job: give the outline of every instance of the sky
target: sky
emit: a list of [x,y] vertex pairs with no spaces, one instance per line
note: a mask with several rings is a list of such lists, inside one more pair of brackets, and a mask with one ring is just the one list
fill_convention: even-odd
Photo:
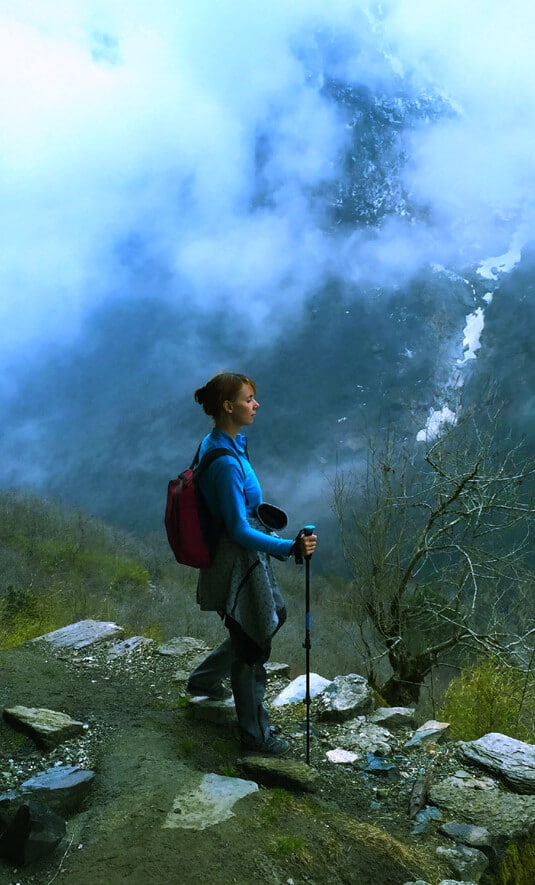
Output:
[[[412,275],[422,264],[478,265],[527,241],[535,215],[535,78],[533,72],[535,9],[527,0],[463,0],[365,2],[359,0],[226,0],[154,0],[149,4],[135,0],[0,0],[1,133],[0,222],[0,370],[3,389],[10,388],[9,367],[30,353],[75,338],[89,309],[124,292],[122,255],[165,267],[173,282],[166,290],[170,298],[186,298],[202,312],[216,302],[247,316],[252,337],[290,321],[310,291],[336,272],[352,285],[372,277],[381,284]],[[429,209],[425,226],[392,219],[370,238],[358,231],[326,234],[321,208],[313,194],[333,181],[350,133],[334,105],[320,92],[325,71],[314,65],[317,32],[333,44],[329,72],[373,88],[398,80],[422,96],[436,90],[456,112],[412,131],[404,184],[414,199]],[[269,140],[270,154],[262,173],[270,199],[258,204],[255,157],[260,135]]]

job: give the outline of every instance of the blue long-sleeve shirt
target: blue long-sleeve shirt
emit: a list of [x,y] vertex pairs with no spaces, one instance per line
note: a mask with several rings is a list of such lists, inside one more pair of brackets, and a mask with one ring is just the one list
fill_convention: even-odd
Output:
[[289,556],[293,540],[278,538],[255,529],[250,525],[248,517],[254,517],[256,506],[262,502],[262,494],[259,482],[246,454],[246,437],[240,433],[235,438],[215,427],[202,441],[200,449],[199,458],[211,450],[217,448],[228,448],[238,456],[238,460],[232,455],[219,457],[204,471],[199,475],[199,485],[210,511],[215,518],[222,519],[229,535],[237,543],[246,548],[278,556]]

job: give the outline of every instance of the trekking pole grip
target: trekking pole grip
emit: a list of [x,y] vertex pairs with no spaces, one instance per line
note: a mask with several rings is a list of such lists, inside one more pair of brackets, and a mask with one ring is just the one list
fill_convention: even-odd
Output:
[[[316,526],[312,524],[308,524],[301,529],[297,536],[297,540],[305,536],[309,536],[313,534],[316,528]],[[299,552],[295,556],[295,561],[297,565],[303,564],[303,558]],[[306,559],[309,560],[311,556],[307,556]]]

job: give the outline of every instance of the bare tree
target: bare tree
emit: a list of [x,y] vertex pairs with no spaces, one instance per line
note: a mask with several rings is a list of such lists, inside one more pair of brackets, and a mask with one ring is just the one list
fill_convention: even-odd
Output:
[[381,453],[372,447],[366,475],[359,479],[354,471],[338,474],[334,483],[334,509],[339,521],[344,556],[351,573],[353,617],[358,625],[369,680],[391,704],[415,703],[425,679],[435,666],[460,660],[463,652],[491,654],[525,670],[532,666],[535,631],[532,566],[534,517],[533,488],[535,465],[524,456],[523,447],[506,439],[498,446],[496,415],[481,432],[473,418],[454,426],[430,444],[415,443],[412,452],[388,440]]

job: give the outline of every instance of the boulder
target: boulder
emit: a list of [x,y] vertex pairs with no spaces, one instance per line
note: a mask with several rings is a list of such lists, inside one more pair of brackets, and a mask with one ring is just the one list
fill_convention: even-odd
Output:
[[506,783],[515,792],[527,794],[535,794],[535,746],[498,733],[488,733],[477,740],[469,742],[460,742],[459,746],[464,759],[469,762],[492,773]]
[[373,709],[374,703],[374,693],[365,677],[355,674],[350,674],[342,676],[337,676],[324,690],[318,698],[315,704],[316,713],[320,719],[340,722],[352,719],[361,714],[369,713]]

